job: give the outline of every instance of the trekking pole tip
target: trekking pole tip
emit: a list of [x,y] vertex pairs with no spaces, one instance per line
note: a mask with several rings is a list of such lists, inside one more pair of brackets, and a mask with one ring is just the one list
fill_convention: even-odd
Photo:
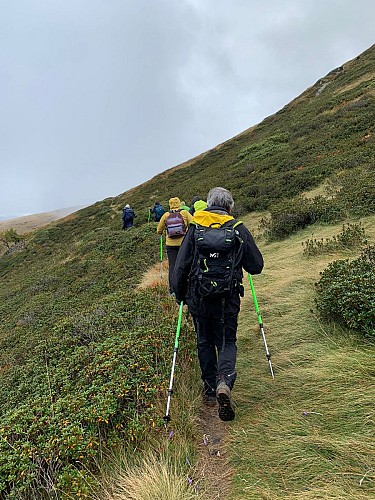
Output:
[[164,423],[164,427],[167,428],[167,426],[171,419],[170,415],[166,415],[163,417]]

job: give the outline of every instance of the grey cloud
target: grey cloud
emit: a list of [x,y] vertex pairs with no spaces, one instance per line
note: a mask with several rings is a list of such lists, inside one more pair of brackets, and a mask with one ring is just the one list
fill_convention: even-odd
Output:
[[93,202],[124,191],[166,169],[226,140],[279,109],[327,72],[372,45],[375,4],[370,0],[262,1],[172,0],[138,1],[110,0],[2,0],[0,24],[0,175],[0,214],[43,211]]

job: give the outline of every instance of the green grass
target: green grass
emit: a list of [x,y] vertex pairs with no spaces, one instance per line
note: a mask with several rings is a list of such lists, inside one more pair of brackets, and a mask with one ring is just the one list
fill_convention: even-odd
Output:
[[[232,447],[232,464],[235,471],[233,499],[355,498],[371,499],[375,494],[374,455],[375,451],[373,402],[375,398],[373,379],[374,367],[374,343],[368,338],[320,321],[314,309],[314,283],[330,260],[356,255],[347,251],[307,259],[302,253],[301,242],[309,234],[307,229],[284,242],[261,246],[266,263],[264,273],[254,280],[275,372],[275,381],[271,379],[249,291],[243,303],[239,331],[239,376],[235,391],[238,407],[237,418],[231,429]],[[327,237],[335,233],[341,226],[326,227],[316,225],[313,233]],[[362,222],[375,241],[375,217],[368,217]]]

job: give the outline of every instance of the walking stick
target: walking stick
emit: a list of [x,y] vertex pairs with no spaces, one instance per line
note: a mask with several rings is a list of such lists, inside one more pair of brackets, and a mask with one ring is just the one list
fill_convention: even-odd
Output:
[[255,308],[258,319],[258,321],[260,329],[263,339],[266,352],[266,356],[268,360],[270,370],[272,378],[274,379],[274,374],[271,361],[271,355],[268,349],[261,315],[258,304],[256,296],[253,282],[252,277],[250,273],[248,273],[249,281],[252,293]]
[[150,222],[151,212],[149,208],[148,213],[148,224]]
[[166,410],[166,414],[163,418],[165,427],[166,428],[168,423],[171,419],[169,411],[170,411],[170,406],[171,396],[173,392],[173,386],[174,372],[175,368],[178,349],[179,343],[179,338],[181,326],[183,307],[183,302],[180,303],[178,321],[174,347],[174,351],[172,365],[168,394]]
[[163,253],[163,243],[162,234],[160,237],[160,279],[162,279],[163,275],[162,269]]

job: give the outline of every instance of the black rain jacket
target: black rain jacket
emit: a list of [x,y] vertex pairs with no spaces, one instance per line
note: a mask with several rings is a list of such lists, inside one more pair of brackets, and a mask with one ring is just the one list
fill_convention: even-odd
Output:
[[[184,238],[177,256],[172,281],[172,286],[177,300],[186,302],[192,315],[196,317],[201,316],[212,315],[216,317],[221,317],[223,308],[221,299],[216,298],[207,298],[201,299],[197,293],[195,285],[191,275],[192,267],[195,255],[195,238],[194,234],[195,228],[194,222],[207,227],[213,222],[218,222],[222,224],[233,219],[226,211],[219,207],[211,207],[196,213],[187,233]],[[241,247],[238,264],[236,267],[238,277],[242,280],[243,275],[242,268],[250,274],[260,274],[263,268],[263,258],[249,230],[242,223],[236,227],[243,242]],[[240,307],[240,295],[243,295],[243,286],[239,285],[233,292],[230,298],[225,300],[224,316],[232,316],[238,314]]]

